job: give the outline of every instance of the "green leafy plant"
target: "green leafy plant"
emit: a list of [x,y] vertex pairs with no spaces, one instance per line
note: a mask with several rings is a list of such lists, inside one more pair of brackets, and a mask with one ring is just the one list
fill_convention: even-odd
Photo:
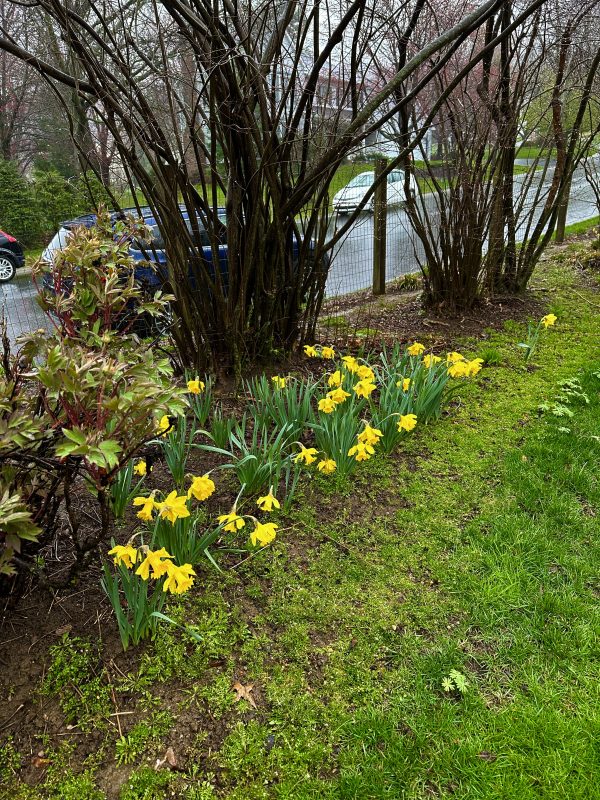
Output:
[[495,347],[489,346],[481,349],[478,356],[481,358],[485,366],[500,366],[503,362],[503,358],[499,350]]
[[[65,249],[57,253],[53,266],[39,261],[32,274],[39,289],[40,303],[54,332],[39,330],[22,338],[17,359],[5,359],[4,377],[0,381],[0,450],[15,482],[14,467],[22,471],[32,453],[42,458],[43,469],[34,474],[29,466],[28,480],[39,483],[39,472],[49,484],[58,505],[63,497],[75,545],[75,560],[64,576],[64,581],[84,565],[99,542],[106,539],[110,526],[111,503],[110,486],[116,480],[128,481],[120,472],[138,449],[156,435],[156,419],[164,415],[182,416],[186,408],[185,391],[175,385],[169,359],[156,357],[150,348],[142,347],[132,330],[140,316],[160,314],[169,298],[158,293],[148,300],[135,282],[135,261],[129,256],[129,242],[132,235],[144,235],[144,228],[131,223],[113,226],[107,214],[99,214],[97,227],[89,230],[82,227],[72,232]],[[73,484],[81,474],[99,504],[100,524],[94,534],[80,539],[76,533],[81,529],[78,505],[72,502]],[[51,524],[54,501],[47,495],[38,503],[46,525]],[[27,491],[28,504],[36,496]]]
[[518,347],[524,350],[526,363],[530,360],[537,348],[540,335],[542,328],[547,328],[554,325],[556,320],[556,316],[552,314],[547,314],[538,323],[528,322],[526,340],[517,344]]
[[291,457],[285,450],[290,446],[293,440],[293,425],[286,425],[271,432],[266,425],[254,425],[249,432],[245,415],[241,423],[235,426],[230,435],[227,449],[204,444],[198,445],[203,449],[221,454],[231,459],[221,467],[233,470],[246,493],[251,495],[267,489],[271,486],[277,486]]
[[160,444],[164,454],[167,465],[177,487],[182,488],[184,481],[187,461],[196,431],[196,427],[193,421],[189,429],[187,418],[183,415],[176,419],[167,433],[157,440]]
[[190,373],[186,373],[186,379],[189,388],[190,382],[202,384],[203,388],[197,392],[191,392],[188,399],[196,421],[199,426],[204,427],[209,419],[213,397],[213,382],[210,377],[206,377],[204,381],[198,383],[197,379],[192,377]]
[[253,401],[248,411],[260,428],[272,425],[276,428],[280,429],[286,426],[290,432],[292,438],[297,439],[310,421],[314,419],[313,406],[313,399],[316,393],[318,384],[305,378],[301,380],[289,377],[283,378],[276,376],[269,379],[264,375],[247,382],[246,388]]
[[145,580],[131,568],[127,568],[124,563],[118,563],[114,570],[105,562],[103,566],[103,574],[101,585],[110,601],[116,618],[123,649],[127,649],[130,643],[136,645],[144,639],[154,636],[160,620],[152,614],[156,611],[161,611],[165,603],[166,595],[161,582]]
[[470,684],[465,675],[457,670],[451,669],[448,675],[442,679],[442,689],[447,693],[456,692],[461,695],[464,695],[467,691]]
[[97,650],[90,642],[78,637],[70,637],[65,633],[60,643],[50,648],[51,661],[42,686],[42,694],[56,698],[65,717],[67,723],[76,724],[82,731],[103,727],[112,710],[110,690],[105,673],[101,666]]
[[[228,446],[231,436],[238,423],[234,416],[224,416],[222,408],[219,404],[215,409],[212,417],[210,429],[198,432],[204,434],[213,442],[214,446],[221,450],[226,450]],[[240,427],[245,428],[245,413],[240,423]]]
[[140,494],[140,490],[144,482],[143,476],[134,484],[133,480],[135,468],[134,460],[131,460],[117,472],[110,486],[109,502],[113,513],[116,519],[122,519],[127,509],[135,496]]
[[23,542],[28,541],[32,542],[37,541],[41,529],[33,523],[30,512],[18,494],[11,495],[7,488],[0,498],[0,574],[12,575],[15,571],[12,561],[13,557],[21,552]]

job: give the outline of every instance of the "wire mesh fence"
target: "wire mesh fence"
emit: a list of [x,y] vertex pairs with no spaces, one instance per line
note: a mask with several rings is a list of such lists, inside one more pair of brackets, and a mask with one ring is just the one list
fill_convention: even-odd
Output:
[[13,348],[19,336],[37,329],[43,328],[48,330],[50,326],[49,321],[37,303],[37,291],[31,279],[31,274],[29,268],[19,269],[12,281],[0,284],[0,318],[4,319],[6,323],[7,335]]
[[[326,286],[326,298],[330,300],[336,297],[371,289],[373,284],[375,227],[373,212],[363,212],[357,219],[340,241],[333,247],[332,260]],[[393,206],[387,208],[385,259],[385,282],[390,282],[401,276],[419,271],[419,260],[423,261],[424,253],[421,243],[415,235],[401,206]],[[332,220],[330,236],[346,222],[345,216],[337,214]]]

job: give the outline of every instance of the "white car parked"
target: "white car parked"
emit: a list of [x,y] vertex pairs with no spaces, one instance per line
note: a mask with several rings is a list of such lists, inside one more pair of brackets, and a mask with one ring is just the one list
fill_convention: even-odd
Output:
[[[372,170],[357,175],[342,189],[334,195],[332,202],[334,210],[340,213],[355,211],[374,181],[375,174]],[[400,170],[392,170],[387,177],[387,206],[401,205],[406,201],[404,189],[404,172]],[[410,192],[416,192],[417,188],[414,177],[410,175]],[[365,210],[373,210],[373,198],[366,204]]]

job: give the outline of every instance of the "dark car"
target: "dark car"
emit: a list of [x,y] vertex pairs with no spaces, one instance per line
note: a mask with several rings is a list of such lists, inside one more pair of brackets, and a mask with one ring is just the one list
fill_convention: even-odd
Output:
[[23,248],[16,238],[0,230],[0,283],[4,283],[12,280],[16,273],[16,269],[23,266],[25,262]]
[[[142,207],[141,213],[133,208],[110,214],[115,222],[126,213],[140,216],[143,222],[150,228],[151,240],[145,245],[135,240],[131,240],[129,253],[136,262],[135,276],[139,283],[152,292],[162,287],[168,273],[165,248],[156,220],[148,207]],[[96,222],[97,218],[95,214],[86,214],[63,223],[41,256],[48,263],[52,265],[54,252],[61,250],[66,246],[70,231],[79,226],[92,227]],[[224,234],[226,219],[224,208],[218,208],[218,216],[223,228],[223,237],[217,246],[218,265],[226,288],[228,283],[227,243]],[[198,216],[197,223],[203,256],[210,270],[214,270],[214,256],[207,231]],[[301,243],[295,239],[292,244],[293,248],[293,258],[297,259]],[[189,215],[183,206],[179,208],[183,218],[190,229]],[[329,265],[329,256],[325,254],[322,258],[323,269],[327,269]],[[46,288],[51,288],[52,276],[48,275],[45,281]],[[312,239],[309,244],[309,253],[314,253],[315,245]],[[194,281],[190,271],[190,282]]]

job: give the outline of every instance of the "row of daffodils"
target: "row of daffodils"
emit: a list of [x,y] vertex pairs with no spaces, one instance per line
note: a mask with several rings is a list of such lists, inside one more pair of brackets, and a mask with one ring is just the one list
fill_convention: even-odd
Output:
[[[417,341],[402,352],[398,347],[370,362],[348,355],[339,358],[332,346],[306,346],[303,351],[309,359],[332,365],[314,380],[279,375],[247,385],[250,424],[224,420],[211,406],[211,384],[195,378],[187,382],[192,414],[179,420],[163,417],[157,421],[157,442],[162,448],[175,488],[163,495],[158,489],[142,490],[152,479],[152,469],[144,460],[130,465],[126,476],[115,484],[114,508],[133,506],[141,524],[127,544],[112,546],[113,568],[105,564],[102,584],[114,608],[124,648],[154,634],[159,620],[170,619],[161,612],[167,594],[181,595],[193,586],[198,563],[213,559],[210,548],[224,539],[239,549],[241,536],[246,537],[251,548],[268,546],[276,537],[279,525],[267,518],[288,509],[300,475],[314,468],[321,476],[348,475],[361,463],[373,457],[377,451],[390,452],[418,426],[439,418],[443,407],[463,379],[475,377],[482,368],[482,359],[469,360],[455,351],[443,357],[425,352],[425,347]],[[222,468],[237,476],[241,487],[230,510],[213,515],[206,503],[216,492],[215,474]],[[223,456],[224,463],[205,474],[194,476],[186,472],[186,461],[192,446]]]

